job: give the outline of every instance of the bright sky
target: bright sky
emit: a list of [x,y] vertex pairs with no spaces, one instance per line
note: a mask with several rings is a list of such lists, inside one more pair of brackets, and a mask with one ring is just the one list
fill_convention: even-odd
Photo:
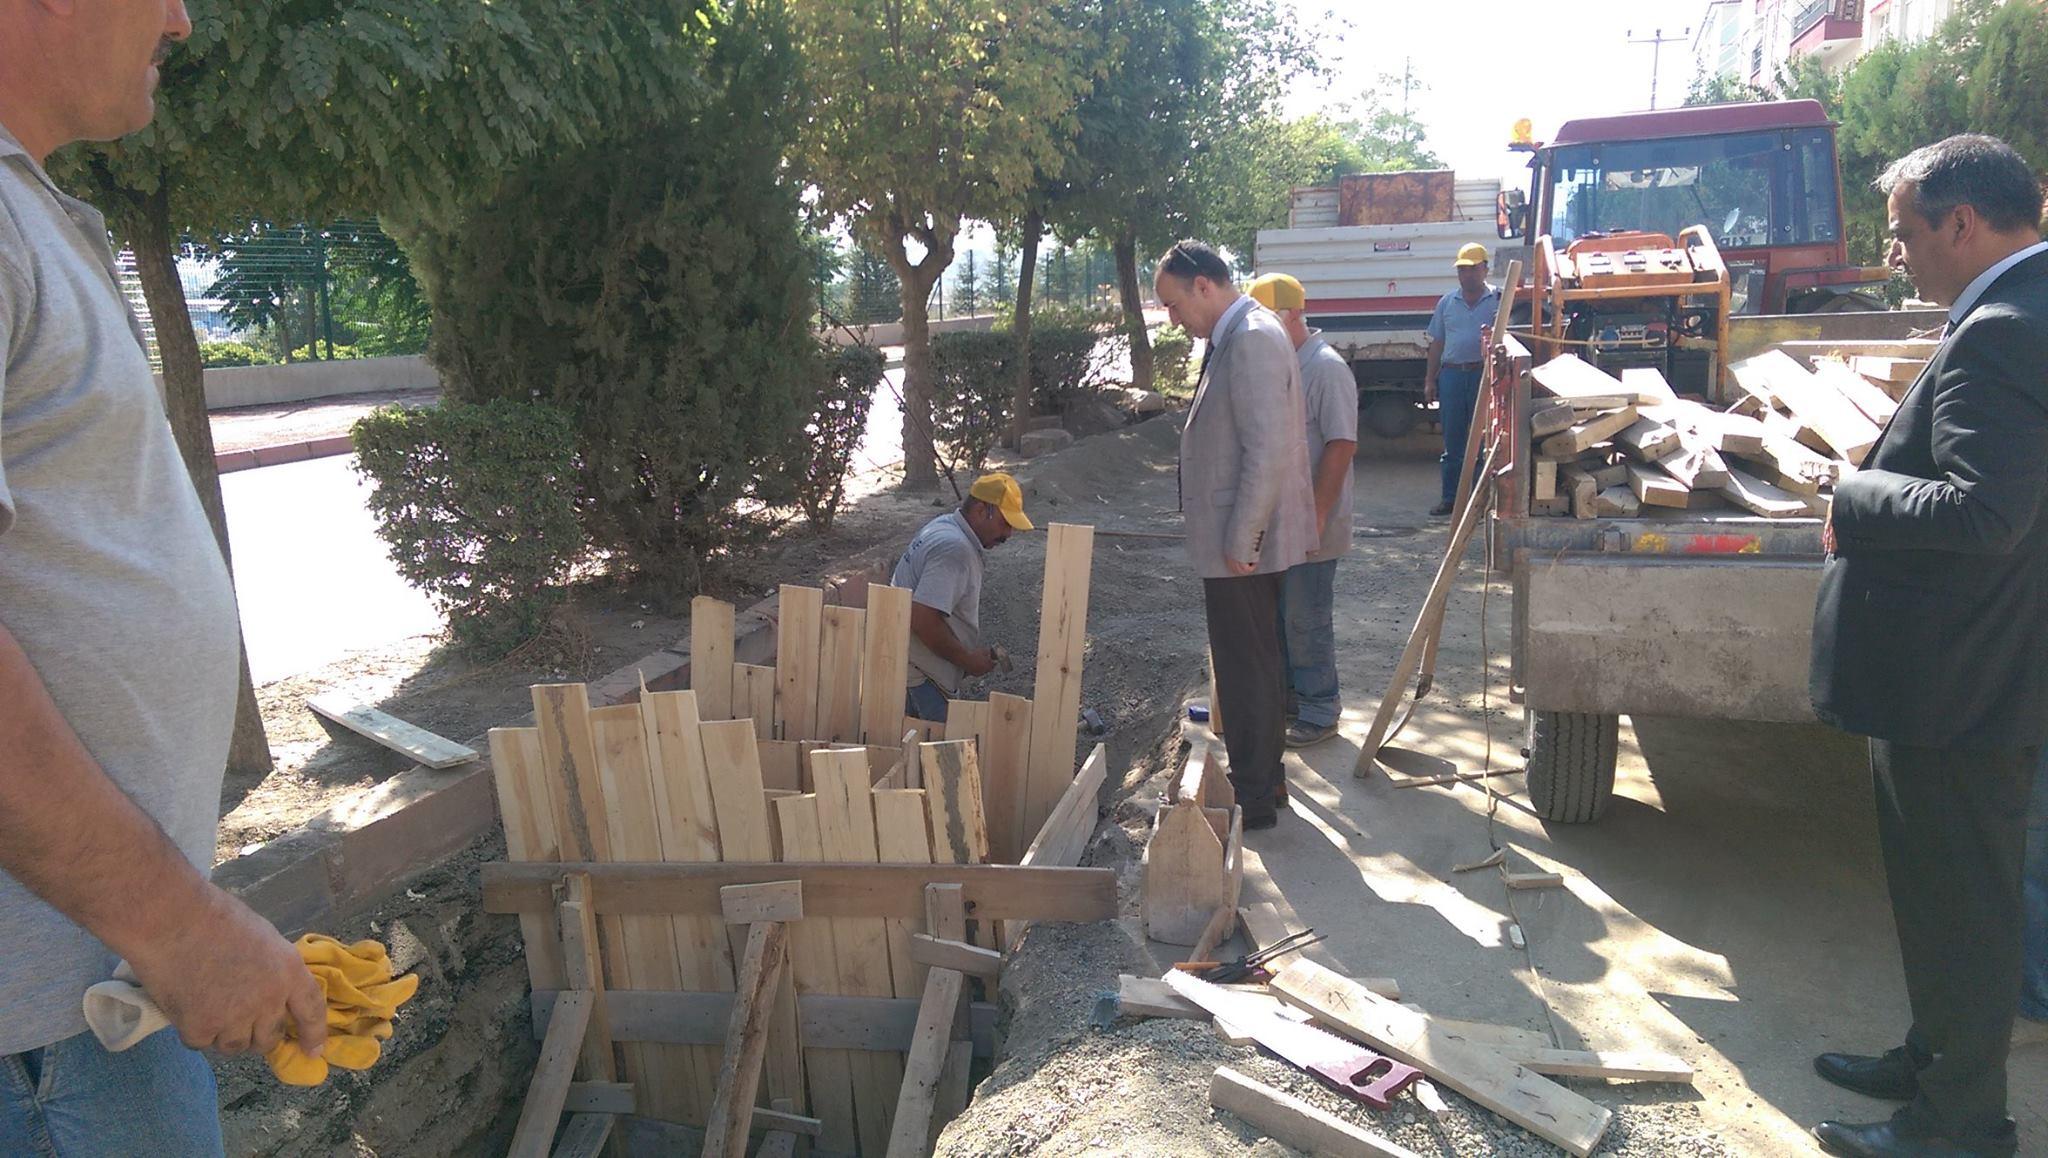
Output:
[[1323,49],[1334,75],[1327,86],[1304,85],[1290,96],[1289,112],[1297,114],[1338,106],[1376,85],[1381,74],[1401,75],[1405,57],[1427,89],[1412,104],[1426,124],[1428,144],[1462,176],[1485,177],[1520,171],[1522,160],[1505,149],[1514,120],[1529,117],[1539,141],[1549,139],[1566,119],[1649,108],[1653,48],[1628,43],[1629,37],[1649,38],[1658,29],[1677,40],[1662,44],[1658,106],[1680,105],[1694,75],[1690,39],[1708,5],[1703,0],[1459,0],[1444,5],[1373,0],[1291,0],[1304,27],[1334,29]]

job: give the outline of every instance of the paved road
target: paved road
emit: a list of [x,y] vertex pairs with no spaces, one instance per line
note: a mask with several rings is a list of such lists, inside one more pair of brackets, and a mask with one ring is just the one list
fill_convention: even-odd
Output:
[[260,685],[320,667],[350,654],[443,628],[441,619],[422,593],[407,585],[394,567],[366,506],[368,488],[353,471],[354,456],[342,456],[232,473],[221,478],[246,641],[254,681]]

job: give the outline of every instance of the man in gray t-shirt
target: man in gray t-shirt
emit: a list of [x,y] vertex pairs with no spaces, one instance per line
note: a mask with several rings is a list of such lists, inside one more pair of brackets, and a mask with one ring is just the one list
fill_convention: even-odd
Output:
[[1021,490],[1012,476],[998,472],[977,478],[959,509],[929,521],[914,537],[892,573],[891,584],[913,592],[906,713],[914,718],[939,722],[946,719],[948,699],[957,697],[964,676],[985,674],[995,667],[994,648],[982,646],[978,624],[985,551],[1005,541],[1013,531],[1033,529],[1022,508]]
[[[234,597],[224,560],[172,438],[98,213],[56,189],[42,167],[48,153],[74,140],[115,138],[151,119],[158,53],[190,33],[182,3],[95,5],[0,4],[0,947],[0,1151],[217,1154],[221,1143],[210,1066],[186,1045],[231,1052],[268,1049],[290,1024],[310,1053],[325,1042],[325,1000],[295,949],[255,912],[208,881],[237,692],[239,641]],[[107,977],[122,958],[176,1027],[114,1055],[84,1031],[83,990]]]
[[1282,272],[1255,278],[1246,292],[1277,314],[1295,346],[1300,367],[1307,420],[1306,433],[1320,540],[1307,559],[1285,573],[1280,600],[1281,640],[1294,716],[1285,737],[1289,747],[1301,747],[1333,737],[1342,710],[1334,647],[1333,584],[1337,560],[1351,549],[1353,468],[1358,432],[1357,384],[1349,366],[1305,320],[1305,294],[1298,280]]

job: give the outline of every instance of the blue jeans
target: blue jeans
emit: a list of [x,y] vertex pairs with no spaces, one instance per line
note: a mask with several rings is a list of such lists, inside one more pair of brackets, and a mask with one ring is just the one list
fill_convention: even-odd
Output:
[[1337,723],[1341,710],[1334,642],[1333,613],[1333,581],[1337,559],[1301,563],[1284,572],[1279,603],[1282,661],[1300,722],[1320,729]]
[[949,697],[934,681],[928,679],[919,684],[909,687],[906,696],[906,714],[915,719],[943,723],[947,720]]
[[2048,1021],[2048,747],[2044,749],[2036,774],[2030,803],[2023,889],[2025,920],[2023,978],[2019,1012],[2030,1019]]
[[1449,505],[1455,501],[1464,464],[1463,460],[1481,378],[1481,370],[1444,367],[1439,370],[1438,385],[1439,420],[1442,427],[1445,450],[1440,459],[1442,502]]
[[214,1071],[203,1056],[183,1045],[174,1029],[164,1029],[121,1053],[108,1053],[88,1031],[36,1050],[0,1057],[0,1155],[42,1158],[155,1158],[159,1156],[217,1156],[223,1153]]

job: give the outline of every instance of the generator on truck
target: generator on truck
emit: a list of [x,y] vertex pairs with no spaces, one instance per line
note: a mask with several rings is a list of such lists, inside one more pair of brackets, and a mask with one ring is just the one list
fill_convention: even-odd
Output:
[[[1451,259],[1459,245],[1487,237],[1528,243],[1495,254],[1495,274],[1519,258],[1526,273],[1516,322],[1531,320],[1531,297],[1548,297],[1559,266],[1546,260],[1532,239],[1548,238],[1553,255],[1603,248],[1602,239],[1625,233],[1662,234],[1669,249],[1690,229],[1711,242],[1726,272],[1728,316],[1736,319],[1881,310],[1888,269],[1851,264],[1846,247],[1834,127],[1817,101],[1779,101],[1683,108],[1570,121],[1547,143],[1535,143],[1520,124],[1513,149],[1529,154],[1527,190],[1498,181],[1459,180],[1450,172],[1361,175],[1293,192],[1289,228],[1260,231],[1255,254],[1257,271],[1291,273],[1305,286],[1309,321],[1351,365],[1360,390],[1362,423],[1382,437],[1401,437],[1422,420],[1428,320],[1438,298],[1457,285]],[[1682,381],[1720,373],[1725,350],[1710,359],[1698,339],[1724,346],[1724,336],[1701,332],[1708,301],[1664,296],[1620,308],[1579,306],[1563,321],[1539,307],[1532,316],[1575,342],[1595,342]]]

